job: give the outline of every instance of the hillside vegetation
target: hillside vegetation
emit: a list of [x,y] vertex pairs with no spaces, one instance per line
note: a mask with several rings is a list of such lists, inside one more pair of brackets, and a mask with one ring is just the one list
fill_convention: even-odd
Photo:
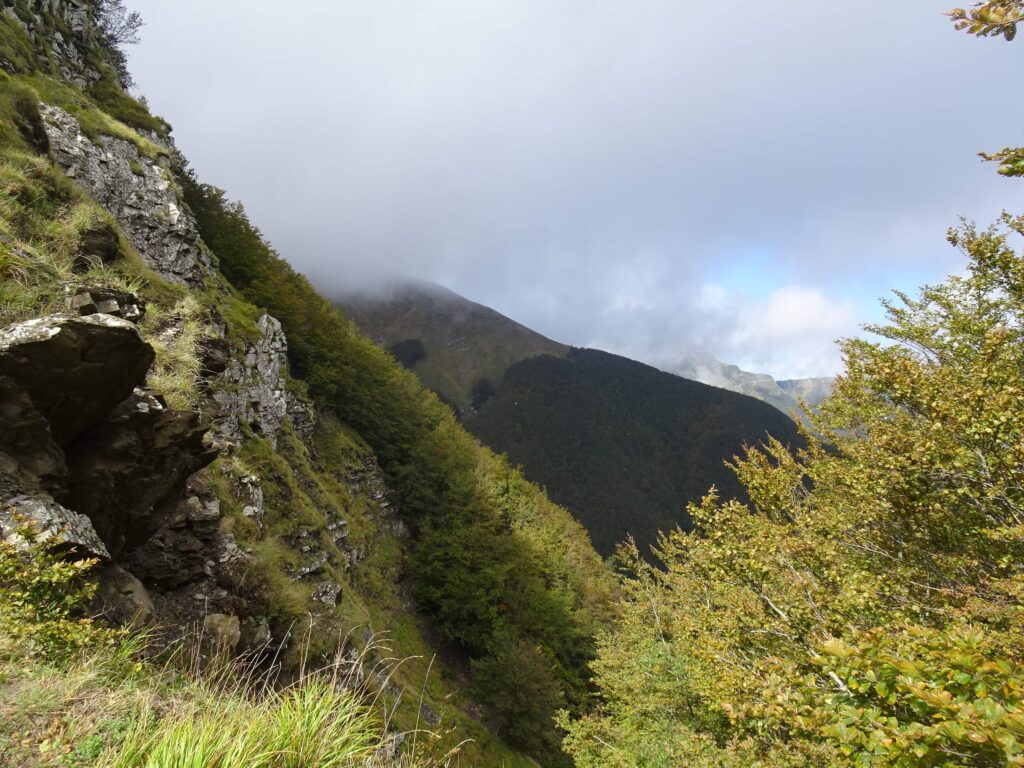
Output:
[[546,338],[489,308],[470,301],[438,285],[409,281],[382,288],[379,294],[358,294],[337,296],[335,300],[363,333],[389,351],[406,367],[415,372],[423,384],[436,393],[464,419],[477,411],[496,390],[510,366],[525,359],[544,354],[559,357],[568,354],[569,347]]
[[452,412],[391,357],[366,338],[268,246],[239,205],[227,203],[221,191],[185,178],[185,199],[195,213],[204,239],[219,256],[221,269],[247,299],[280,319],[289,338],[293,371],[307,383],[313,396],[354,428],[376,452],[414,534],[410,568],[418,604],[433,618],[442,636],[465,651],[472,661],[476,689],[511,742],[554,761],[558,752],[557,737],[550,724],[556,710],[563,705],[576,710],[585,705],[595,623],[606,611],[610,593],[607,577],[582,528],[507,465],[477,444],[458,424]]
[[794,424],[786,415],[759,400],[681,378],[625,358],[594,350],[574,349],[565,359],[542,355],[511,366],[497,392],[466,425],[493,449],[504,452],[535,481],[546,487],[552,498],[567,506],[589,531],[598,550],[607,556],[631,535],[646,555],[662,531],[691,528],[686,503],[699,500],[713,484],[725,498],[744,497],[743,488],[725,462],[742,451],[743,445],[759,445],[771,436],[788,445],[801,442]]
[[[385,632],[393,654],[413,657],[388,678],[387,696],[398,696],[388,706],[389,729],[414,731],[424,708],[444,738],[425,740],[419,752],[443,755],[455,744],[468,764],[529,765],[531,754],[546,765],[567,764],[554,718],[561,708],[580,714],[589,708],[589,672],[596,629],[611,613],[612,580],[579,523],[502,460],[483,448],[459,426],[451,411],[385,352],[380,351],[272,250],[239,207],[171,162],[166,125],[116,86],[119,74],[100,49],[89,60],[106,78],[85,91],[62,78],[46,35],[60,29],[65,40],[78,40],[59,18],[27,6],[17,10],[38,27],[33,34],[6,15],[0,17],[0,54],[17,72],[0,76],[0,308],[4,324],[67,309],[67,288],[82,284],[139,297],[148,309],[139,331],[158,353],[147,383],[163,391],[174,408],[209,409],[210,377],[204,366],[212,327],[223,328],[226,355],[242,357],[259,334],[255,321],[267,310],[285,326],[291,372],[287,389],[314,399],[320,411],[314,434],[305,438],[286,420],[275,444],[252,427],[198,478],[220,501],[220,531],[230,533],[247,555],[236,603],[257,606],[273,633],[295,640],[273,660],[290,670],[327,663],[367,628]],[[86,599],[70,591],[59,605],[84,638],[75,653],[56,659],[21,648],[22,667],[9,662],[0,671],[1,756],[26,764],[74,764],[63,749],[80,737],[94,740],[94,753],[127,754],[133,743],[158,743],[176,717],[193,737],[217,736],[202,703],[222,692],[225,718],[243,730],[245,717],[269,724],[292,699],[268,688],[266,709],[249,701],[250,692],[220,677],[180,691],[121,636],[105,635],[100,622],[84,618]],[[200,284],[172,283],[153,270],[106,211],[63,174],[50,154],[39,103],[58,104],[76,119],[89,142],[121,138],[161,167],[180,205],[192,207],[207,251],[220,267]],[[316,601],[312,584],[295,578],[311,541],[326,554],[323,575],[339,585],[345,597],[334,607]],[[378,504],[362,486],[378,461],[400,519],[393,526],[376,519]],[[234,488],[249,474],[261,478],[265,512],[258,523],[248,516]],[[127,665],[78,689],[57,685],[89,671],[110,650]],[[344,520],[360,567],[350,570],[336,540],[316,533],[338,518]],[[148,707],[106,712],[126,683],[137,684]],[[82,258],[99,223],[116,243],[104,260]],[[14,597],[34,575],[12,569],[4,575],[4,606],[20,608]],[[353,726],[360,744],[382,745],[388,737],[379,720]],[[332,709],[349,705],[313,685],[296,692]],[[55,699],[41,704],[30,699],[40,679],[56,687]],[[5,630],[25,639],[25,616],[17,612]],[[156,765],[140,751],[117,765]],[[307,757],[288,765],[328,765]],[[62,723],[51,739],[47,717]]]
[[806,433],[808,447],[795,458],[777,444],[749,452],[734,466],[751,502],[723,500],[714,494],[690,508],[695,534],[669,533],[657,547],[664,570],[645,565],[633,547],[619,553],[627,567],[625,616],[603,640],[595,669],[601,697],[598,711],[573,723],[568,743],[578,766],[1007,766],[1024,764],[1024,483],[1024,261],[1009,243],[1024,233],[1024,218],[1005,215],[997,227],[982,231],[966,225],[949,234],[969,258],[969,273],[887,305],[888,323],[872,329],[885,341],[848,340],[843,347],[847,369],[812,424],[822,438]]
[[503,453],[533,481],[544,486],[553,499],[569,508],[590,534],[598,550],[607,557],[630,535],[646,553],[659,534],[680,525],[688,529],[687,502],[698,501],[712,484],[728,497],[744,494],[741,486],[725,464],[747,444],[760,444],[771,434],[786,443],[798,441],[796,428],[785,415],[753,399],[661,372],[639,362],[597,351],[572,349],[550,341],[492,310],[435,285],[411,281],[374,296],[359,295],[341,300],[363,332],[386,348],[430,389],[457,403],[465,427],[489,447]]

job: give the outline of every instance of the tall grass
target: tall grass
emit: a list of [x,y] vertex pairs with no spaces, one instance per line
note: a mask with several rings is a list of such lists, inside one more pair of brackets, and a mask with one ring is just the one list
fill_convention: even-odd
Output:
[[203,321],[203,309],[195,297],[189,294],[168,308],[156,303],[150,304],[141,327],[144,337],[154,348],[156,357],[147,377],[149,385],[160,392],[166,399],[170,407],[182,410],[189,410],[194,407],[198,398],[199,381],[201,372],[200,349],[203,339],[207,337],[208,331]]
[[[379,636],[372,639],[355,660],[339,652],[330,666],[311,672],[301,670],[292,684],[280,686],[276,669],[258,665],[251,659],[203,658],[201,637],[187,638],[181,647],[186,650],[168,660],[160,676],[187,681],[172,694],[144,697],[133,715],[131,727],[122,741],[101,755],[96,768],[445,768],[456,763],[458,748],[436,759],[417,753],[417,733],[398,735],[389,732],[390,712],[383,695],[400,661],[385,656],[388,651]],[[341,648],[348,646],[351,635],[340,641]]]
[[356,692],[340,687],[337,680],[325,675],[315,675],[281,692],[269,692],[258,698],[229,695],[213,701],[193,702],[173,712],[173,716],[159,716],[159,701],[138,719],[136,726],[119,749],[103,758],[99,764],[105,768],[341,768],[363,764],[380,746],[383,728]]

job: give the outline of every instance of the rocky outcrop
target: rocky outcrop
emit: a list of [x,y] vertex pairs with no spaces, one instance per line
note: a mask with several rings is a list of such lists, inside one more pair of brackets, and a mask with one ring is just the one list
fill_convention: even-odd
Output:
[[100,423],[67,448],[67,456],[70,467],[69,490],[77,509],[89,517],[114,556],[124,549],[142,544],[155,534],[167,520],[188,478],[215,458],[217,454],[203,441],[207,430],[194,414],[169,410],[161,398],[148,391],[138,390],[122,402]]
[[86,317],[58,314],[19,323],[0,330],[0,377],[6,377],[29,395],[35,407],[48,423],[51,434],[59,445],[66,446],[87,427],[96,423],[141,384],[154,357],[153,349],[143,341],[134,325],[122,319],[100,314]]
[[186,494],[179,502],[159,530],[142,544],[125,555],[124,562],[129,569],[147,584],[169,591],[215,577],[221,554],[232,551],[227,542],[220,540],[219,524],[221,515],[219,502],[199,480],[193,480]]
[[315,422],[312,406],[300,398],[288,392],[286,385],[287,358],[287,342],[280,323],[270,315],[261,315],[256,322],[259,337],[247,345],[243,356],[228,359],[212,397],[220,408],[219,433],[230,441],[239,442],[244,438],[243,425],[249,428],[253,433],[270,441],[275,446],[283,420],[288,416],[301,434],[308,436]]
[[[142,545],[174,521],[177,508],[198,504],[193,495],[183,497],[189,477],[215,457],[204,438],[206,430],[194,414],[171,411],[158,395],[139,389],[155,354],[131,322],[100,313],[83,317],[60,313],[0,329],[0,418],[0,538],[24,547],[29,525],[40,539],[57,541],[71,556],[115,561],[103,570],[99,610],[116,621],[145,621],[155,610],[141,582],[127,571],[115,570],[124,552]],[[215,505],[205,516],[216,521],[220,514]]]
[[62,109],[44,104],[40,106],[54,159],[67,175],[77,182],[102,206],[114,216],[132,244],[149,265],[169,280],[198,286],[213,273],[210,257],[201,242],[194,219],[179,201],[173,185],[170,160],[166,157],[155,160],[143,154],[135,144],[120,138],[105,135],[98,144],[83,134],[77,120]]
[[59,543],[59,549],[65,550],[75,557],[109,559],[110,555],[104,543],[97,534],[88,517],[68,509],[59,504],[50,496],[41,494],[32,496],[17,495],[0,504],[0,538],[12,543],[17,547],[28,543],[19,531],[24,526],[29,526],[37,542],[55,541]]
[[[89,4],[84,0],[37,0],[24,5],[21,11],[9,5],[1,11],[28,33],[48,54],[47,58],[55,62],[63,80],[84,89],[99,80],[100,73],[89,59],[88,51],[98,45],[98,34],[94,24]],[[8,71],[13,69],[11,63],[0,61]]]

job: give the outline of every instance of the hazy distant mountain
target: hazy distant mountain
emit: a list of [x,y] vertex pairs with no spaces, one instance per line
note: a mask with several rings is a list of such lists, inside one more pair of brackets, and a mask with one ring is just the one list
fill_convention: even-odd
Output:
[[770,434],[789,444],[799,440],[794,423],[781,411],[755,398],[665,372],[633,360],[593,350],[572,349],[546,338],[490,309],[432,284],[407,282],[377,295],[341,298],[339,304],[366,334],[388,349],[426,384],[455,407],[467,428],[495,451],[506,452],[531,480],[545,485],[551,498],[569,508],[588,529],[599,552],[609,555],[620,541],[632,534],[645,551],[660,531],[690,524],[685,511],[687,502],[700,500],[713,484],[727,497],[741,494],[740,485],[723,463],[741,451],[743,445],[760,443]]
[[336,297],[336,301],[361,330],[381,346],[389,349],[402,364],[416,372],[422,382],[449,403],[463,419],[493,393],[507,370],[513,363],[543,354],[562,356],[568,353],[570,347],[553,341],[486,307],[435,284],[409,280],[377,293]]
[[680,376],[756,397],[787,413],[798,411],[801,400],[813,408],[830,394],[833,381],[832,377],[777,380],[769,375],[747,372],[734,365],[723,363],[706,354],[692,353],[681,360],[674,366],[669,366],[665,369]]

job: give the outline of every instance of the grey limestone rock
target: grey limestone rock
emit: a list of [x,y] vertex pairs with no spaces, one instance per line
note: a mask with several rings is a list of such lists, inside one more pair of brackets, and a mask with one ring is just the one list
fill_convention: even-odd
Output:
[[110,555],[102,540],[98,536],[88,517],[63,507],[47,494],[15,496],[0,503],[0,537],[18,547],[26,546],[27,542],[19,533],[19,528],[27,523],[38,533],[37,541],[56,540],[61,548],[68,551],[74,557],[109,559]]
[[282,423],[286,416],[294,416],[298,421],[297,428],[306,430],[306,435],[311,432],[314,419],[312,406],[290,394],[286,388],[287,354],[287,341],[280,323],[270,315],[261,315],[256,323],[260,336],[246,347],[245,355],[229,359],[212,396],[219,408],[221,416],[218,429],[221,435],[229,440],[237,442],[243,438],[242,425],[246,425],[257,435],[265,438],[275,445]]
[[103,287],[83,286],[68,286],[66,304],[70,310],[82,316],[97,314],[107,314],[136,323],[140,322],[145,315],[146,307],[145,301],[135,294]]
[[202,245],[194,218],[179,201],[173,185],[169,159],[154,160],[141,153],[135,144],[123,139],[108,136],[96,143],[82,133],[79,123],[72,115],[57,107],[42,104],[40,108],[54,158],[67,175],[80,184],[99,204],[112,213],[132,244],[147,263],[164,276],[173,281],[198,285],[213,272],[210,257]]
[[[85,88],[99,80],[101,75],[85,52],[98,43],[98,34],[88,3],[84,0],[35,0],[18,9],[9,4],[0,11],[35,38],[38,44],[45,45],[50,58],[57,66],[63,79],[81,88]],[[69,34],[65,35],[54,27],[52,19],[59,19],[64,25]],[[12,69],[10,63],[0,60],[6,69]]]
[[336,606],[341,595],[343,587],[335,582],[324,582],[315,587],[311,596],[314,601],[320,602],[330,606]]

